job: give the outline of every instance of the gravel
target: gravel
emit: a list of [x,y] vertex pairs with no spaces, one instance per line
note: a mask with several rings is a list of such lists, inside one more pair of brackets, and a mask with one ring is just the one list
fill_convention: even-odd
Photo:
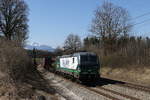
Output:
[[52,74],[54,73],[46,73],[45,75],[46,79],[50,80],[51,86],[55,86],[54,87],[59,94],[64,97],[68,100],[111,100],[103,96],[89,90],[81,86],[75,84],[75,83],[67,81],[66,80],[61,78],[62,77],[57,77],[59,76]]
[[[61,77],[59,77],[59,76],[49,72],[44,72],[44,75],[46,79],[48,79],[51,85],[52,86],[56,89],[57,93],[62,96],[63,99],[62,100],[92,100],[110,100],[110,99],[106,97],[96,93],[84,87],[73,82],[69,81],[68,80]],[[122,94],[128,95],[134,97],[138,99],[145,100],[150,100],[150,94],[146,92],[138,90],[137,92],[137,90],[125,87],[122,87],[118,85],[113,84],[109,84],[107,85],[103,85],[102,87],[107,89],[115,91]],[[110,92],[100,89],[96,87],[91,87],[91,88],[101,92],[107,94],[111,96],[119,99],[120,100],[131,100],[126,98]]]

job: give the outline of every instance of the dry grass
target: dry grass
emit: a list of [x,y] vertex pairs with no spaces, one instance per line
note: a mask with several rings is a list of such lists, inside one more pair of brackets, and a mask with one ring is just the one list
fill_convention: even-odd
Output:
[[[21,100],[21,98],[28,100],[37,100],[36,98],[39,96],[41,96],[41,94],[37,93],[36,90],[44,91],[50,94],[54,95],[55,93],[55,92],[48,84],[43,78],[33,65],[31,58],[30,58],[25,50],[16,43],[12,41],[4,40],[0,40],[0,79],[0,100],[3,98],[5,100]],[[10,98],[12,99],[9,99]]]
[[150,84],[150,68],[142,66],[143,67],[139,66],[141,67],[133,66],[129,66],[125,68],[121,68],[117,67],[116,68],[108,67],[102,67],[101,72],[102,76],[115,79],[125,81],[137,83],[147,85],[149,86]]

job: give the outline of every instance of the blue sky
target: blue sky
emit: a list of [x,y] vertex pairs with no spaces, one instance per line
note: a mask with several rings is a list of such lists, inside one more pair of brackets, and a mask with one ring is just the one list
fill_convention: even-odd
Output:
[[[71,33],[78,34],[82,39],[91,33],[87,30],[89,30],[92,18],[93,18],[94,10],[103,3],[104,0],[26,0],[27,3],[29,7],[29,36],[28,43],[31,44],[35,42],[41,44],[48,45],[53,47],[62,46],[67,36]],[[136,25],[133,30],[134,35],[150,36],[150,14],[146,16],[137,19],[133,19],[137,16],[150,12],[150,8],[149,3],[150,5],[150,0],[108,0],[106,1],[110,1],[116,5],[120,6],[128,10],[130,14],[133,18],[132,22],[135,23],[141,22],[141,21],[149,19],[148,21],[142,24]]]

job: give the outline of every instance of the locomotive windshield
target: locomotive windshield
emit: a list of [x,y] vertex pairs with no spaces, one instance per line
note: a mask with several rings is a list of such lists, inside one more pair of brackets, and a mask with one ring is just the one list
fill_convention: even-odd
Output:
[[81,55],[81,64],[86,63],[91,63],[98,64],[98,59],[96,55]]
[[99,68],[99,61],[97,56],[96,55],[92,55],[88,54],[86,55],[81,55],[80,58],[80,66],[81,70],[90,70],[88,69],[92,70],[90,69],[94,70]]

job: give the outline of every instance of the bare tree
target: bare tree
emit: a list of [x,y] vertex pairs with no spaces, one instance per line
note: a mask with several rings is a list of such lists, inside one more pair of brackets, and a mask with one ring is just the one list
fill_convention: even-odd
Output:
[[111,46],[112,47],[113,43],[114,45],[116,41],[115,41],[118,37],[124,35],[122,36],[126,36],[131,29],[130,21],[129,19],[129,15],[127,11],[121,7],[120,7],[108,2],[105,2],[101,5],[103,6],[98,7],[96,11],[95,12],[95,16],[93,20],[92,19],[92,23],[90,31],[98,36],[102,41],[102,46],[103,44],[105,48],[106,46],[106,44]]
[[59,45],[58,48],[57,46],[54,52],[55,55],[57,56],[61,56],[63,53],[63,47],[62,49]]
[[80,49],[81,47],[81,40],[79,36],[78,35],[70,34],[69,34],[65,41],[64,48],[65,50],[72,51],[76,51]]
[[28,28],[27,22],[28,22],[27,14],[28,16],[28,9],[27,4],[23,1],[25,0],[0,0],[0,31],[1,35],[5,36],[7,39],[11,40],[15,40],[19,42],[19,43],[23,43],[27,38]]

